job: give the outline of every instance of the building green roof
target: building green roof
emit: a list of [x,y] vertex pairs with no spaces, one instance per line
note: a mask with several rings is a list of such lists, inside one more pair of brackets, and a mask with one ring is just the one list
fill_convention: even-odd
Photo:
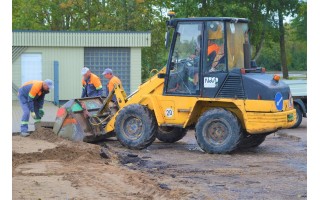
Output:
[[118,32],[78,31],[12,31],[12,39],[13,43],[12,46],[27,47],[35,46],[58,47],[151,47],[151,32]]

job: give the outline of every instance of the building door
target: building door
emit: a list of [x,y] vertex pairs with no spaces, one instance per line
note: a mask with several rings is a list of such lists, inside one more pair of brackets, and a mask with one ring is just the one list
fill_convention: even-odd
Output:
[[41,54],[22,54],[21,57],[21,83],[23,84],[31,80],[42,80],[42,58]]

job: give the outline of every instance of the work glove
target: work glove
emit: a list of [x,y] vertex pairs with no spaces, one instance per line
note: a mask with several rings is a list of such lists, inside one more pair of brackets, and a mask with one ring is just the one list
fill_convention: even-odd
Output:
[[36,117],[36,113],[35,112],[31,112],[31,117],[34,119],[38,118]]
[[41,119],[44,115],[44,110],[43,109],[39,109],[39,115]]

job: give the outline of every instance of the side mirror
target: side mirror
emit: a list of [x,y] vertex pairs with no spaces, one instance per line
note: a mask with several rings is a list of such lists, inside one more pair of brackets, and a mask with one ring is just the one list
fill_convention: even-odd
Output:
[[161,78],[165,78],[166,74],[164,73],[159,73],[158,76],[158,78],[163,79]]
[[165,48],[167,49],[169,45],[169,41],[170,33],[168,29],[165,34]]
[[170,70],[173,70],[175,65],[175,63],[174,62],[170,62],[170,68],[169,66]]

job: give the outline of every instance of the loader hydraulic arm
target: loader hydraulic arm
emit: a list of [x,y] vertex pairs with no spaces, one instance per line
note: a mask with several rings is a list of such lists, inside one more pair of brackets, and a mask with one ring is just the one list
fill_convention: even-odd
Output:
[[107,111],[109,103],[110,103],[114,95],[116,95],[116,100],[117,98],[119,108],[122,108],[126,102],[127,100],[126,101],[127,96],[122,86],[118,84],[116,84],[115,83],[114,88],[108,95],[107,98],[103,101],[103,105],[102,106],[97,113],[97,116],[99,116],[103,114],[103,113]]

